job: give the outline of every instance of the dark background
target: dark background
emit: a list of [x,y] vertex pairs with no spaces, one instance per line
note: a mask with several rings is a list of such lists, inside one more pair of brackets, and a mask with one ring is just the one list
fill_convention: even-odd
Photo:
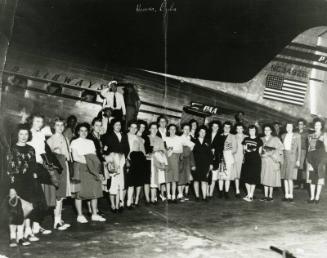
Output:
[[[167,72],[172,74],[212,80],[240,82],[249,80],[296,36],[305,30],[316,26],[327,25],[327,2],[320,0],[200,0],[169,0],[169,7],[173,2],[177,11],[168,13],[167,50]],[[127,0],[20,0],[17,9],[11,46],[21,48],[38,53],[72,57],[102,65],[109,63],[164,72],[165,56],[165,45],[162,13],[136,13],[136,5],[140,4],[144,7],[150,7],[159,8],[161,1]]]

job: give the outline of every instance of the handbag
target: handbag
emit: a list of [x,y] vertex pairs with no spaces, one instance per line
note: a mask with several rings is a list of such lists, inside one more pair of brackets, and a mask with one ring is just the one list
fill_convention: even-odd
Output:
[[34,209],[33,204],[19,197],[19,198],[21,202],[23,213],[24,214],[24,218],[26,218],[32,211]]
[[50,163],[46,155],[45,154],[41,154],[42,157],[44,162],[43,161],[43,166],[47,171],[50,177],[50,180],[52,184],[56,187],[60,186],[59,185],[58,171],[60,169],[52,163]]
[[69,150],[69,145],[65,136],[64,137],[65,141],[69,154],[70,160],[67,161],[69,174],[70,178],[73,178],[74,176],[74,164],[73,159]]

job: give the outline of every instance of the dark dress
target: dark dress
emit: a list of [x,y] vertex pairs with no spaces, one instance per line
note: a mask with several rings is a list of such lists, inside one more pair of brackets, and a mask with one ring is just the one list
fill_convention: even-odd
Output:
[[205,140],[204,140],[202,144],[200,142],[197,138],[195,141],[195,145],[193,149],[193,152],[196,169],[195,171],[192,171],[192,174],[194,181],[208,181],[208,177],[209,169],[210,165],[213,164],[213,157],[209,142]]
[[259,152],[260,147],[264,144],[263,143],[261,139],[257,137],[254,139],[249,138],[251,137],[247,137],[243,140],[242,145],[247,145],[248,147],[249,152],[245,152],[244,157],[244,162],[242,166],[241,173],[241,178],[242,182],[249,184],[260,184],[261,176],[261,158]]
[[207,139],[206,139],[209,144],[210,142],[210,149],[214,149],[213,160],[213,170],[218,170],[219,164],[221,160],[223,151],[224,144],[223,141],[222,136],[217,132],[213,140],[212,138],[211,140],[212,134],[210,134],[212,133],[208,134]]
[[35,151],[33,147],[28,145],[24,146],[20,146],[14,145],[11,149],[10,154],[8,157],[8,175],[10,179],[10,188],[14,188],[16,191],[18,196],[27,201],[33,204],[33,210],[28,217],[37,222],[41,222],[45,213],[47,209],[47,206],[43,191],[40,182],[34,176],[36,165]]

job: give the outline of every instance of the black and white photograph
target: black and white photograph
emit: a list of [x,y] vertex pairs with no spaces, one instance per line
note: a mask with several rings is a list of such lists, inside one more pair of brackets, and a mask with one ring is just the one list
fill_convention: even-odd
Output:
[[208,258],[327,258],[327,193],[325,188],[327,158],[327,0],[0,0],[0,258],[106,258]]

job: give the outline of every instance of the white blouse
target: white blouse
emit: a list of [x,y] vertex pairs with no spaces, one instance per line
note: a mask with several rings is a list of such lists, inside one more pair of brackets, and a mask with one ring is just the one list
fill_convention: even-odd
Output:
[[174,136],[172,137],[167,137],[166,140],[166,144],[167,148],[171,148],[172,146],[172,152],[175,153],[183,153],[183,145],[182,138],[179,136]]
[[35,149],[36,161],[38,163],[43,163],[43,158],[42,160],[41,154],[45,154],[45,134],[41,131],[36,131],[35,129],[31,129],[32,136],[32,140],[26,143],[31,146]]
[[96,154],[96,149],[93,141],[88,139],[78,138],[71,142],[70,148],[73,156],[74,161],[75,161],[86,164],[86,161],[84,155],[91,154]]
[[293,134],[288,133],[285,135],[284,142],[284,146],[285,150],[286,150],[290,151],[291,149],[292,138]]

